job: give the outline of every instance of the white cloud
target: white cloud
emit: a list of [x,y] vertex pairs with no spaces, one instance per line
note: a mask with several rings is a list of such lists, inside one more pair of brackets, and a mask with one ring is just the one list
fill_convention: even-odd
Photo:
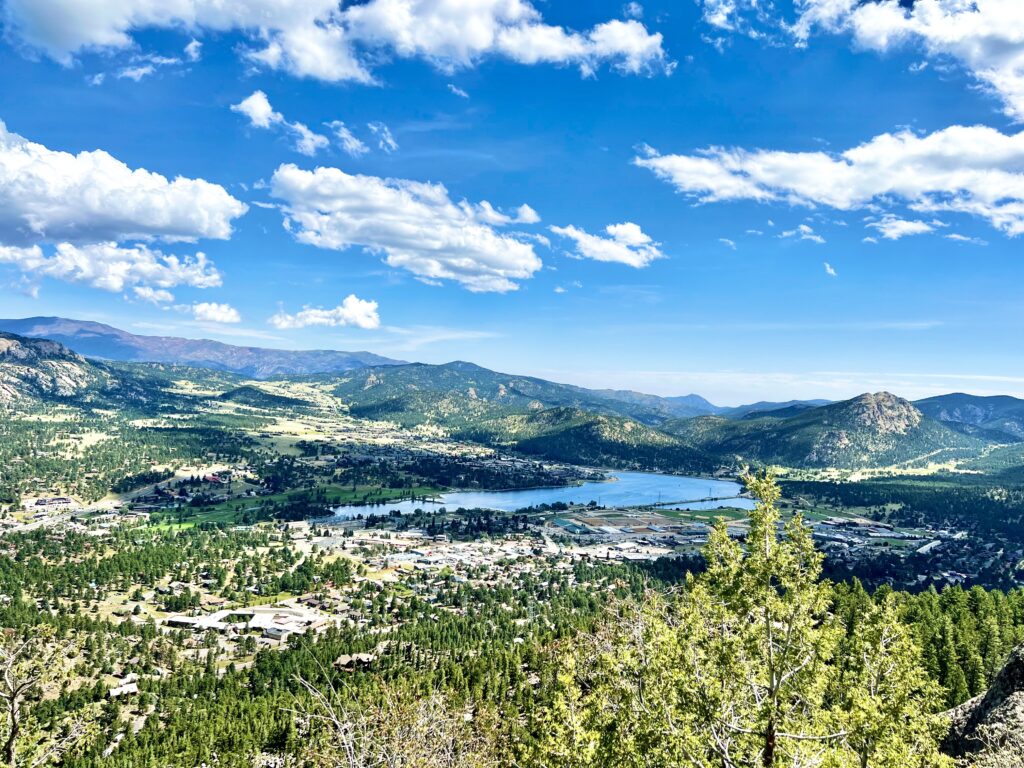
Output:
[[837,272],[833,266],[828,262],[824,262],[824,268],[827,275],[834,278],[837,277]]
[[659,248],[660,244],[655,242],[634,223],[626,222],[619,224],[608,225],[605,229],[609,237],[591,234],[574,226],[560,227],[554,226],[550,228],[552,232],[575,241],[577,253],[581,256],[599,261],[620,263],[637,268],[646,267],[653,261],[664,256]]
[[453,203],[444,185],[407,180],[348,174],[336,168],[318,168],[313,171],[301,170],[290,163],[278,167],[270,184],[273,196],[284,201],[285,224],[299,241],[327,249],[344,250],[357,245],[383,254],[388,265],[407,270],[424,281],[455,280],[472,291],[509,291],[518,288],[516,281],[529,278],[543,266],[533,247],[514,233],[501,233],[481,217],[483,208],[466,202]]
[[87,284],[93,287],[114,292],[120,292],[132,288],[140,298],[149,298],[156,295],[151,289],[165,290],[183,285],[202,289],[221,285],[221,275],[201,251],[191,256],[170,255],[141,244],[130,247],[120,246],[114,242],[89,244],[80,246],[65,242],[58,244],[48,256],[39,244],[25,247],[0,245],[0,263],[12,264],[24,274]]
[[470,97],[466,91],[451,83],[447,83],[447,87],[450,92],[459,97],[465,99],[469,99]]
[[[527,204],[520,205],[515,211],[514,216],[502,212],[494,208],[487,200],[468,208],[478,221],[488,224],[499,226],[504,226],[510,224],[537,224],[541,219],[538,213]],[[467,202],[462,204],[464,206],[468,206]]]
[[820,235],[814,232],[813,228],[806,224],[800,224],[795,229],[784,231],[778,236],[781,238],[798,238],[799,240],[808,241],[818,244],[825,244],[825,239]]
[[257,90],[241,102],[230,107],[232,111],[242,114],[248,118],[251,126],[266,129],[286,122],[282,114],[273,110],[266,95],[263,91]]
[[200,60],[202,55],[202,44],[199,40],[193,39],[184,47],[184,53],[187,60],[191,62],[196,62]]
[[722,34],[737,33],[756,39],[761,39],[775,33],[781,22],[771,14],[776,10],[772,3],[765,3],[760,0],[698,0],[698,4],[702,6],[704,22],[715,28],[715,32],[720,34],[716,37],[706,35],[702,36],[704,41],[715,46],[720,51],[724,50],[726,39]]
[[399,148],[398,144],[387,125],[381,122],[372,122],[367,126],[378,139],[378,145],[380,149],[390,154]]
[[334,133],[336,138],[344,151],[352,157],[358,157],[370,151],[367,145],[353,134],[346,126],[344,122],[335,120],[327,124]]
[[244,54],[251,62],[299,76],[334,81],[374,82],[371,67],[380,50],[405,58],[422,58],[445,70],[474,66],[482,58],[500,56],[525,64],[546,63],[576,65],[587,75],[604,63],[626,74],[670,72],[673,65],[666,57],[660,33],[651,33],[637,20],[603,22],[582,33],[544,23],[541,13],[528,0],[376,0],[343,6],[336,0],[173,0],[105,0],[86,4],[78,0],[7,0],[2,10],[4,27],[21,42],[68,66],[82,51],[130,48],[134,43],[131,33],[150,28],[185,29],[195,34],[240,31],[250,39]]
[[365,329],[373,329],[381,326],[377,302],[360,299],[353,294],[346,297],[338,307],[327,309],[306,306],[299,312],[293,315],[280,310],[267,321],[274,327],[280,329],[296,329],[311,326],[354,326]]
[[145,77],[151,75],[156,71],[152,64],[145,65],[133,66],[126,67],[119,70],[116,75],[118,79],[129,79],[138,82]]
[[897,0],[880,0],[864,3],[857,0],[799,0],[801,13],[792,29],[798,40],[805,42],[816,29],[834,33],[850,33],[859,47],[885,52],[901,46],[918,45],[931,57],[948,56],[959,60],[984,87],[998,96],[1004,102],[1006,114],[1018,121],[1024,121],[1024,4],[1017,0],[918,0],[908,7]]
[[174,301],[174,295],[169,291],[162,289],[155,289],[149,286],[134,286],[133,291],[134,295],[141,300],[156,304],[169,303]]
[[232,111],[242,114],[248,118],[252,127],[267,129],[279,126],[291,133],[294,139],[294,149],[303,155],[314,156],[318,150],[328,147],[329,143],[327,137],[315,133],[302,123],[287,121],[281,113],[273,110],[265,93],[258,89],[241,102],[230,107]]
[[133,169],[101,150],[73,154],[52,150],[8,131],[0,120],[0,243],[27,244],[42,241],[96,242],[140,238],[160,238],[168,241],[207,238],[227,239],[232,233],[232,221],[246,212],[246,206],[228,194],[224,188],[201,179],[176,178],[172,180],[144,169]]
[[725,245],[731,249],[736,251],[736,243],[732,240],[728,238],[719,238],[719,242]]
[[27,279],[50,278],[115,292],[128,291],[138,299],[158,303],[174,301],[170,289],[180,287],[206,288],[221,285],[221,275],[201,251],[193,255],[170,255],[146,243],[120,244],[125,240],[193,241],[203,237],[226,239],[231,235],[233,220],[246,211],[246,206],[229,195],[222,187],[202,180],[178,177],[172,181],[143,169],[133,170],[103,151],[83,152],[77,155],[54,151],[9,132],[0,121],[0,263],[14,265]]
[[885,239],[896,240],[904,237],[934,232],[935,226],[931,223],[919,220],[905,220],[891,214],[884,216],[880,221],[867,223],[868,227],[876,229]]
[[681,192],[702,202],[749,200],[811,206],[822,205],[842,210],[891,208],[900,201],[916,212],[960,212],[983,218],[1008,235],[1024,234],[1024,132],[1008,135],[986,126],[953,126],[924,136],[907,131],[883,134],[837,155],[823,152],[791,152],[712,147],[692,155],[660,155],[652,150],[634,160],[637,165],[651,170]]
[[515,223],[530,224],[540,223],[541,219],[540,215],[530,206],[526,204],[523,204],[517,208],[517,214],[515,219]]
[[951,233],[944,235],[945,238],[955,242],[966,243],[983,246],[988,245],[987,241],[976,237],[971,237],[956,233]]
[[637,19],[643,18],[644,10],[640,3],[634,1],[632,2],[628,2],[623,8],[623,15],[628,18]]
[[239,312],[229,304],[223,303],[204,302],[191,305],[192,314],[197,321],[224,324],[232,324],[241,322],[241,317]]
[[706,23],[723,30],[733,30],[735,23],[735,17],[737,9],[735,0],[703,0],[703,18]]

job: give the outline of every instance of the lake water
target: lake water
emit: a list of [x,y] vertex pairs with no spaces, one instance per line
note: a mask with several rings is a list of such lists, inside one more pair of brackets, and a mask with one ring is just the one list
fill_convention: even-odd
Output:
[[[442,494],[437,502],[402,501],[366,506],[345,505],[334,508],[336,517],[349,518],[370,513],[385,513],[391,510],[399,510],[404,514],[413,512],[416,508],[427,510],[445,507],[449,510],[479,508],[503,511],[513,511],[532,506],[559,502],[585,504],[594,501],[604,507],[615,507],[683,501],[692,502],[668,508],[697,510],[730,507],[745,509],[753,509],[753,501],[745,498],[727,498],[737,496],[743,488],[736,482],[651,473],[622,471],[611,473],[615,480],[607,482],[590,482],[577,486],[507,491],[461,491]],[[713,501],[694,501],[706,498],[721,499]]]

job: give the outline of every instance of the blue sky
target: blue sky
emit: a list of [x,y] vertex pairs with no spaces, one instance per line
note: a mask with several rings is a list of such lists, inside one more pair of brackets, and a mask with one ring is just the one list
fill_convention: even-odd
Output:
[[273,347],[362,349],[425,363],[464,358],[496,369],[582,384],[673,394],[695,391],[720,404],[795,397],[843,397],[882,388],[913,397],[954,390],[1024,394],[1024,360],[1014,352],[1023,334],[1024,133],[1024,10],[1009,1],[922,0],[909,4],[806,0],[764,11],[748,0],[623,3],[420,0],[242,2],[230,13],[205,0],[1,0],[0,121],[0,316],[58,315],[103,321],[139,333],[182,335]]

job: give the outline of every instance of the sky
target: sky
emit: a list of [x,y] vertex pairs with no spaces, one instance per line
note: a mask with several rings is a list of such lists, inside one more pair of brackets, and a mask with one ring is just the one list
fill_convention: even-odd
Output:
[[136,333],[198,337],[256,346],[358,350],[429,363],[466,359],[493,369],[583,385],[674,395],[696,392],[719,404],[818,397],[836,399],[884,389],[914,398],[952,391],[1024,395],[1024,129],[1024,4],[1016,0],[656,0],[640,3],[503,0],[86,0],[0,0],[0,317],[55,315],[104,322]]

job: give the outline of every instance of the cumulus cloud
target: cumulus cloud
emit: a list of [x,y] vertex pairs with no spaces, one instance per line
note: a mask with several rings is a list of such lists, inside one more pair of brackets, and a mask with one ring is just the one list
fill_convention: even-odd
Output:
[[137,296],[151,301],[157,296],[168,296],[166,289],[184,286],[199,288],[209,288],[221,285],[221,275],[202,252],[189,256],[169,255],[140,244],[126,248],[113,242],[79,245],[65,242],[57,245],[48,256],[39,244],[25,247],[0,245],[0,264],[12,264],[24,274],[86,284],[93,287],[114,292],[120,292],[132,288]]
[[885,52],[901,46],[918,45],[930,56],[950,56],[961,62],[980,83],[1003,101],[1007,115],[1018,121],[1024,121],[1024,4],[1016,0],[919,0],[911,4],[888,0],[865,3],[858,0],[799,0],[800,15],[792,29],[797,39],[804,43],[817,30],[834,33],[850,33],[859,47]]
[[[476,219],[484,223],[500,226],[511,224],[535,224],[541,220],[539,215],[529,204],[523,204],[516,208],[514,216],[495,209],[489,201],[483,201],[478,204],[469,206],[469,209]],[[467,202],[461,205],[468,206]]]
[[290,122],[279,112],[273,110],[265,93],[258,89],[241,102],[231,106],[231,110],[247,117],[252,127],[267,129],[278,127],[282,128],[291,134],[294,140],[294,149],[301,154],[312,156],[319,150],[327,147],[329,143],[327,137],[316,133],[300,122]]
[[134,44],[132,33],[149,28],[188,29],[196,35],[237,30],[250,39],[244,54],[251,62],[299,76],[332,81],[374,82],[371,66],[381,51],[405,58],[421,58],[446,71],[473,66],[483,58],[499,56],[524,64],[549,63],[576,66],[587,75],[603,64],[630,75],[670,72],[673,66],[665,53],[660,33],[651,33],[637,19],[607,21],[581,32],[545,23],[541,13],[527,0],[376,0],[343,6],[336,0],[240,0],[228,4],[220,0],[177,0],[173,4],[154,0],[105,0],[88,4],[73,0],[7,0],[2,10],[4,27],[23,44],[69,66],[80,51],[128,48]]
[[174,295],[169,291],[162,289],[156,289],[149,286],[134,286],[133,291],[134,296],[141,300],[156,304],[170,303],[174,301]]
[[578,255],[599,261],[620,263],[637,268],[647,267],[654,260],[663,257],[659,243],[654,242],[637,224],[629,222],[618,224],[608,225],[605,229],[609,236],[594,235],[574,226],[561,227],[552,226],[550,231],[574,241]]
[[344,299],[341,304],[332,309],[315,308],[307,305],[296,314],[290,314],[280,311],[267,320],[274,327],[280,329],[297,329],[312,326],[354,326],[365,329],[372,329],[380,327],[380,321],[377,302],[360,299],[353,294]]
[[241,317],[239,312],[229,304],[225,303],[204,302],[191,305],[191,310],[194,318],[199,321],[222,324],[232,324],[241,322]]
[[423,281],[454,280],[472,291],[509,291],[518,288],[516,281],[529,278],[543,266],[532,246],[516,233],[502,233],[483,213],[483,205],[451,201],[447,189],[440,184],[348,174],[336,168],[318,168],[310,172],[286,163],[277,169],[271,181],[271,194],[282,201],[287,227],[300,242],[339,251],[358,245],[383,255],[388,265],[407,270]]
[[[815,34],[849,34],[858,48],[883,52],[899,49],[920,50],[926,57],[956,60],[986,89],[1002,101],[1007,115],[1018,121],[1024,121],[1024,5],[1018,0],[815,0],[794,0],[796,15],[790,20],[777,10],[778,6],[758,0],[700,0],[705,22],[719,31],[788,41],[800,46],[807,46]],[[911,64],[911,72],[921,72],[929,65],[927,60]]]
[[918,220],[906,220],[893,215],[886,215],[881,220],[868,223],[868,227],[876,229],[884,239],[897,240],[905,237],[933,232],[936,224]]
[[199,40],[193,39],[184,47],[184,53],[187,60],[191,62],[196,62],[200,60],[202,56],[202,44]]
[[226,239],[231,236],[233,220],[246,212],[246,206],[228,194],[224,188],[201,179],[176,178],[172,180],[144,169],[132,169],[102,150],[74,154],[52,150],[14,134],[0,120],[0,243],[18,245],[44,241],[97,242],[138,238],[158,238],[170,241],[190,241],[202,238]]
[[469,93],[457,86],[451,83],[447,83],[447,87],[450,92],[459,97],[465,99],[470,99]]
[[827,275],[834,278],[837,277],[837,272],[833,266],[828,262],[824,262],[824,268]]
[[140,300],[162,303],[174,300],[170,289],[181,287],[206,288],[221,285],[221,275],[201,251],[193,255],[168,254],[149,244],[156,239],[170,242],[231,237],[233,220],[246,212],[246,206],[229,195],[221,186],[199,179],[167,178],[143,169],[132,169],[103,151],[72,153],[54,151],[12,133],[0,121],[0,263],[12,265],[28,279],[52,278],[114,292],[129,292]]
[[735,26],[735,17],[738,10],[735,0],[703,0],[703,18],[705,22],[717,28],[724,30],[732,30]]
[[867,142],[839,154],[712,147],[691,155],[660,155],[652,149],[633,162],[654,172],[681,192],[701,202],[748,200],[810,206],[822,205],[841,210],[890,208],[901,202],[915,212],[958,212],[980,217],[1008,235],[1024,234],[1024,132],[1008,135],[986,126],[953,126],[924,136],[908,131],[881,134]]

